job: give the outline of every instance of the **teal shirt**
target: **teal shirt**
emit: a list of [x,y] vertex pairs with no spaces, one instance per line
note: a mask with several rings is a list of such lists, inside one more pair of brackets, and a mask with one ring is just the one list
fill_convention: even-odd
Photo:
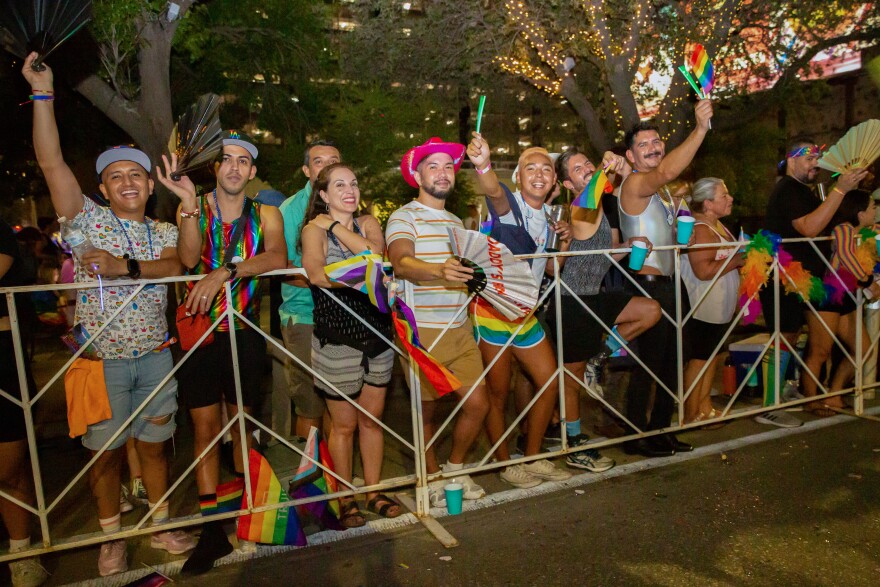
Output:
[[[287,255],[290,262],[297,266],[302,266],[302,255],[298,248],[300,234],[311,193],[311,186],[308,182],[304,188],[283,202],[279,208],[283,218],[284,234],[287,245]],[[282,327],[286,325],[291,321],[295,324],[313,325],[313,300],[309,289],[282,283],[282,303],[279,309],[280,318]]]

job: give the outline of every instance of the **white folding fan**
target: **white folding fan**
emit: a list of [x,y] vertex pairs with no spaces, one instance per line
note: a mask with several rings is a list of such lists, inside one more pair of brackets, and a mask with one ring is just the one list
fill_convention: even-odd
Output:
[[868,168],[880,155],[880,120],[870,119],[852,128],[833,146],[822,156],[818,163],[820,167],[836,173],[843,173],[855,168]]
[[509,319],[514,320],[524,317],[535,307],[540,293],[528,262],[515,258],[505,245],[481,233],[460,228],[448,228],[453,252],[466,265],[475,268],[474,278],[467,283],[469,289],[476,292]]

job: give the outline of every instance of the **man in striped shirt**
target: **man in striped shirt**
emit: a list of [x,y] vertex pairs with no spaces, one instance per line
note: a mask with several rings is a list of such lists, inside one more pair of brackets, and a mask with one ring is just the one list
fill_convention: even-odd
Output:
[[[463,383],[455,392],[464,402],[453,431],[451,455],[443,468],[444,472],[461,470],[468,451],[481,430],[488,408],[485,386],[481,381],[483,366],[480,352],[472,333],[465,306],[468,298],[465,284],[473,275],[473,270],[464,266],[453,257],[447,227],[463,227],[460,219],[445,209],[446,199],[454,189],[456,173],[461,166],[465,145],[443,142],[436,137],[406,153],[400,165],[407,184],[419,188],[418,198],[392,213],[386,231],[388,254],[398,280],[411,282],[413,296],[404,300],[413,309],[422,344]],[[436,480],[429,485],[430,499],[432,507],[445,507],[446,502],[443,488],[448,481],[464,485],[464,499],[479,499],[486,492],[467,475],[462,474],[449,479]],[[424,376],[419,376],[426,441],[433,437],[435,430],[433,420],[436,392]],[[436,473],[440,470],[433,447],[426,452],[427,473]],[[409,370],[405,364],[410,388]]]

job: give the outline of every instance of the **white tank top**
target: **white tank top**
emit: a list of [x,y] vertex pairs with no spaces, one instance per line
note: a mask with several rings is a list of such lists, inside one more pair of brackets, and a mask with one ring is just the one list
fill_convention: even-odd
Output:
[[[712,285],[712,279],[706,281],[700,280],[695,274],[689,260],[689,255],[681,255],[681,276],[687,290],[691,306],[697,308],[692,317],[705,322],[719,324],[726,324],[731,321],[737,308],[738,292],[740,281],[739,271],[732,270],[723,275]],[[696,222],[695,227],[702,224],[712,230],[718,238],[718,242],[734,242],[735,238],[725,229],[725,234],[720,233],[716,228],[704,222]],[[720,248],[716,250],[715,260],[724,260],[735,252],[735,248]],[[708,289],[709,293],[699,302],[703,294]]]

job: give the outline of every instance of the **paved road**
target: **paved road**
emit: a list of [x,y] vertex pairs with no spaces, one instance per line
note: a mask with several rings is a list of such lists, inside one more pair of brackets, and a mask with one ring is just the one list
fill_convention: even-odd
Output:
[[880,423],[852,420],[841,424],[740,447],[648,469],[631,464],[619,469],[627,472],[606,480],[473,511],[440,521],[462,544],[447,551],[419,525],[220,567],[186,585],[218,587],[238,585],[401,586],[515,585],[604,586],[750,585],[847,586],[880,585]]

